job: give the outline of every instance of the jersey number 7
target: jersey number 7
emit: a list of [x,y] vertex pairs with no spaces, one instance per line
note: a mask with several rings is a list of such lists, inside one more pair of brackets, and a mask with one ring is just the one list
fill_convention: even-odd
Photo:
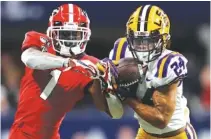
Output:
[[50,75],[51,73],[52,77],[51,80],[50,80],[42,92],[40,96],[43,100],[46,100],[52,92],[52,91],[56,85],[58,81],[61,74],[61,71],[59,70],[54,70],[52,71],[51,71]]

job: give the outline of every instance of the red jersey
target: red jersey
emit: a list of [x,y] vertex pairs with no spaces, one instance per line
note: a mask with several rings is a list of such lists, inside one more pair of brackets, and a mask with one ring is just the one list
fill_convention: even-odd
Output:
[[[84,90],[88,83],[92,81],[90,74],[87,69],[80,67],[75,67],[70,69],[66,68],[55,69],[49,70],[34,70],[27,67],[25,69],[25,74],[21,80],[20,91],[20,95],[18,106],[13,125],[12,129],[16,128],[25,135],[21,139],[27,138],[38,139],[60,139],[58,131],[62,121],[66,113],[70,111],[75,105],[76,103],[84,97]],[[41,49],[46,48],[48,52],[55,53],[52,48],[48,41],[48,37],[43,34],[36,32],[32,31],[27,33],[22,47],[23,50],[29,47],[34,46],[41,48]],[[96,58],[86,55],[85,55],[80,59],[89,61],[94,64],[98,61]],[[17,135],[13,135],[11,130],[10,139],[17,139]]]

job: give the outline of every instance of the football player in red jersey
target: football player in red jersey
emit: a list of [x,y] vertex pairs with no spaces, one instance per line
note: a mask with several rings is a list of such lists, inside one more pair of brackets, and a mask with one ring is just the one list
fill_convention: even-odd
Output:
[[[47,35],[33,31],[27,32],[23,42],[21,59],[26,66],[25,69],[25,74],[21,80],[19,100],[18,106],[14,121],[10,133],[9,139],[60,139],[59,128],[66,113],[70,111],[75,105],[79,101],[83,99],[85,93],[90,93],[96,106],[99,110],[107,112],[112,118],[120,118],[123,113],[122,104],[116,97],[110,93],[104,93],[113,89],[111,81],[112,77],[116,76],[111,62],[107,60],[104,62],[100,61],[96,58],[85,54],[86,45],[89,40],[91,33],[89,26],[89,19],[86,12],[76,5],[72,4],[65,4],[54,10],[49,21],[49,26],[47,31]],[[102,72],[101,73],[98,67],[101,67]]]

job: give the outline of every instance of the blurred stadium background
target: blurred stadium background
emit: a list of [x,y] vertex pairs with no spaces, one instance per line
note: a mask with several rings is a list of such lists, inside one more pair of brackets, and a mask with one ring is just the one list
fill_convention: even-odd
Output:
[[[210,138],[210,66],[210,9],[210,2],[139,2],[73,2],[87,11],[91,22],[92,36],[87,48],[87,53],[95,56],[99,58],[107,57],[110,50],[113,46],[114,41],[118,38],[124,35],[126,22],[129,16],[139,5],[146,4],[154,4],[161,7],[169,16],[171,23],[172,44],[171,49],[178,51],[185,55],[189,61],[188,67],[190,72],[184,83],[184,94],[188,101],[188,105],[191,111],[191,121],[197,132],[200,139],[206,139]],[[16,109],[17,100],[18,96],[20,79],[24,72],[24,65],[20,62],[21,45],[24,38],[24,34],[28,31],[33,30],[42,32],[46,31],[49,16],[54,8],[66,2],[1,2],[1,127],[2,139],[7,139],[7,135],[10,127],[13,121],[13,117]],[[130,139],[134,138],[138,125],[137,121],[133,117],[133,111],[125,106],[125,114],[123,118],[119,120],[110,120],[105,114],[96,111],[89,96],[86,96],[84,100],[78,104],[74,110],[66,116],[61,128],[61,135],[62,139]]]

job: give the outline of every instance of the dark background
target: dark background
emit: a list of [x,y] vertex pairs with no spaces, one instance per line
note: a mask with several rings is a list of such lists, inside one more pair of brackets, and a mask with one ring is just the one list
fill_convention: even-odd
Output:
[[[82,9],[86,10],[91,21],[91,27],[92,33],[91,40],[88,44],[87,49],[87,53],[100,58],[108,57],[109,52],[113,46],[114,41],[125,34],[125,25],[130,15],[138,6],[146,4],[153,4],[162,8],[169,16],[171,24],[172,45],[170,49],[178,51],[185,55],[189,61],[188,66],[189,74],[184,83],[184,94],[187,98],[189,106],[191,110],[191,120],[199,135],[199,139],[207,139],[209,129],[210,103],[210,81],[209,77],[210,73],[209,63],[210,49],[210,2],[145,2],[74,2],[72,3],[79,5]],[[17,100],[20,80],[24,72],[24,66],[20,60],[21,51],[20,48],[26,32],[32,30],[43,32],[47,31],[48,19],[53,9],[57,8],[58,6],[68,2],[1,2],[1,60],[2,64],[1,69],[1,91],[2,137],[7,135],[7,132],[12,122]],[[119,120],[110,120],[103,114],[95,110],[89,97],[86,97],[82,103],[76,107],[74,111],[68,114],[61,129],[61,134],[63,138],[78,138],[85,136],[99,139],[104,138],[124,138],[129,139],[133,137],[138,127],[137,121],[133,117],[133,113],[131,109],[125,108],[126,113],[123,119]]]

